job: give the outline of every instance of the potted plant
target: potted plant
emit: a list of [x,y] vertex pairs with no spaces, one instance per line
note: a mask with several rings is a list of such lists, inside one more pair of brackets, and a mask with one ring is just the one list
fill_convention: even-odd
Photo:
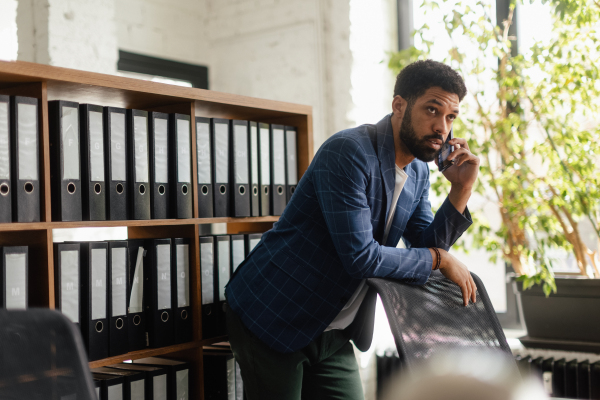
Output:
[[[495,25],[489,5],[479,2],[457,2],[442,16],[448,43],[452,43],[442,60],[463,73],[469,90],[459,118],[454,125],[455,135],[467,138],[472,151],[481,158],[480,176],[476,190],[480,202],[496,208],[502,222],[494,228],[480,210],[474,213],[474,225],[471,231],[472,246],[486,248],[494,262],[500,256],[511,265],[517,275],[521,304],[530,339],[528,345],[573,349],[574,342],[581,342],[579,349],[600,349],[600,261],[597,244],[600,240],[600,55],[600,3],[593,0],[553,0],[549,2],[554,12],[552,35],[548,39],[516,52],[513,20],[515,4],[511,4],[506,18]],[[413,60],[428,58],[434,42],[426,25],[414,33],[421,45],[391,55],[389,65],[396,73]],[[577,270],[578,277],[556,277],[553,268],[557,260],[552,256],[556,251],[571,255]],[[438,4],[426,1],[422,8],[429,22],[440,12]],[[432,181],[432,187],[437,194],[447,193],[446,179]],[[591,227],[594,237],[591,243],[582,237],[581,224]]]

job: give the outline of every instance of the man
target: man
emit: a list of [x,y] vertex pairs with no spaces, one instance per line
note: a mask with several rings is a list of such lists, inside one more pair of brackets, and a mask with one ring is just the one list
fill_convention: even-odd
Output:
[[[233,276],[226,289],[228,303],[227,318],[230,341],[234,355],[239,363],[247,396],[251,400],[341,399],[350,400],[363,398],[358,368],[350,339],[364,352],[371,344],[376,294],[367,289],[365,278],[376,277],[396,279],[415,284],[424,284],[435,267],[461,288],[465,305],[475,300],[475,285],[466,267],[447,251],[472,222],[466,206],[478,173],[479,159],[470,152],[466,140],[454,137],[450,142],[456,149],[449,157],[455,163],[443,173],[452,185],[447,198],[434,217],[428,197],[430,187],[428,162],[432,161],[448,136],[466,90],[462,77],[448,66],[427,59],[409,65],[397,76],[391,113],[375,125],[365,125],[339,132],[328,139],[317,152],[280,219],[261,241]],[[395,248],[402,237],[407,249]]]

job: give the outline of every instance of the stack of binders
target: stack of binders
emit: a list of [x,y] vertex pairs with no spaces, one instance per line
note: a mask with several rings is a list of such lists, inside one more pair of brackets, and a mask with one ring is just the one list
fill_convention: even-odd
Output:
[[94,380],[99,382],[97,393],[100,400],[108,399],[123,400],[145,400],[145,375],[143,371],[131,371],[107,367],[100,367],[91,370]]
[[246,257],[260,241],[262,234],[204,236],[200,238],[200,260],[202,307],[202,338],[221,336],[226,334],[225,299],[225,288],[231,277],[243,263]]
[[[163,113],[86,104],[58,100],[49,102],[49,116],[51,155],[52,219],[56,221],[192,218],[192,186],[191,121],[188,115]],[[8,97],[0,95],[0,144],[21,143],[33,143],[30,149],[23,149],[20,153],[36,159],[36,163],[29,163],[21,180],[28,179],[27,191],[34,193],[39,185],[37,175],[32,172],[37,166],[37,99],[15,98],[22,104],[14,109],[21,112],[13,117],[8,111]],[[11,169],[4,165],[9,162],[9,154],[0,152],[0,195],[10,193],[12,177],[7,175]],[[0,222],[10,222],[10,218],[1,212],[8,213],[15,200],[0,197],[0,205],[7,205],[0,212]],[[31,115],[36,115],[35,124],[22,124],[15,127],[8,123],[12,119],[31,119]],[[35,134],[30,139],[18,141],[19,136]],[[14,132],[14,140],[4,131],[10,127]],[[26,222],[33,217],[21,215],[19,221]],[[11,158],[18,160],[19,152]],[[39,198],[37,206],[39,212]]]
[[215,351],[208,355],[204,355],[204,399],[209,400],[230,399],[243,400],[244,396],[243,383],[239,366],[230,352]]
[[8,96],[0,95],[0,223],[13,222],[35,222],[40,221],[40,194],[39,149],[38,99],[18,96]]
[[[55,243],[55,287],[57,308],[75,323],[80,325],[89,360],[92,361],[122,354],[147,347],[161,347],[193,340],[190,289],[189,238],[70,243]],[[20,258],[26,259],[26,248],[7,248],[6,253],[24,253]],[[13,258],[6,257],[12,272]],[[22,277],[15,275],[21,280],[26,278],[26,267]]]
[[137,365],[145,365],[165,369],[167,372],[167,399],[186,400],[190,398],[189,393],[190,389],[189,384],[189,374],[190,364],[185,362],[163,358],[155,357],[150,357],[132,361]]
[[168,395],[168,375],[166,369],[139,364],[124,363],[122,364],[117,364],[109,365],[108,368],[120,371],[128,371],[143,374],[144,390],[145,395],[144,399],[164,399],[168,400],[172,399]]
[[28,308],[28,246],[6,246],[0,248],[0,309],[15,310],[23,310]]

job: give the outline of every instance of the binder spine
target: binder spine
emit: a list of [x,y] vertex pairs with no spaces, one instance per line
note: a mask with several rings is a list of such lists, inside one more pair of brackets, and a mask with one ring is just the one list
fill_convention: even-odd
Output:
[[79,142],[80,138],[79,125],[79,103],[58,100],[48,102],[51,156],[51,185],[53,197],[52,206],[53,221],[82,221],[82,216],[81,158]]
[[212,182],[213,176],[213,169],[211,140],[210,129],[210,118],[195,117],[196,129],[197,156],[198,186],[198,212],[200,218],[212,218],[214,214],[213,209],[213,199],[214,195]]
[[256,233],[252,234],[249,234],[245,235],[245,257],[247,258],[254,249],[257,246],[260,241],[262,237],[262,233]]
[[192,218],[192,197],[191,136],[190,116],[182,114],[170,114],[170,136],[171,164],[172,200],[176,214],[175,218]]
[[212,158],[214,165],[213,172],[214,212],[214,217],[226,217],[230,216],[230,205],[229,160],[229,120],[212,118],[211,123]]
[[55,266],[54,264],[55,278],[55,289],[56,309],[60,311],[66,316],[75,324],[79,327],[81,320],[80,293],[80,243],[55,243],[54,248]]
[[89,104],[81,104],[79,110],[80,120],[81,154],[82,158],[81,163],[81,170],[82,176],[81,187],[83,220],[90,221],[106,220],[107,216],[106,211],[106,184],[105,163],[104,128],[103,107]]
[[127,287],[128,265],[127,242],[123,241],[116,241],[108,243],[108,270],[109,294],[108,299],[109,317],[109,356],[115,356],[129,352],[128,318],[127,311]]
[[28,246],[7,246],[0,248],[0,309],[15,310],[24,310],[28,308]]
[[270,144],[271,150],[270,154],[271,174],[271,197],[272,211],[273,215],[281,215],[285,207],[287,201],[286,196],[285,159],[285,150],[284,127],[281,125],[271,125],[270,138]]
[[214,296],[217,305],[216,312],[217,334],[218,336],[227,334],[225,311],[225,287],[229,280],[231,275],[231,251],[230,236],[228,235],[215,236],[215,257],[214,290],[215,288]]
[[150,300],[146,305],[147,314],[147,328],[150,347],[163,347],[173,344],[174,324],[171,293],[171,239],[152,239],[150,247],[150,262],[146,263],[145,266],[144,277],[148,287],[143,290],[147,293]]
[[258,156],[258,124],[255,122],[249,122],[248,139],[249,152],[248,153],[248,162],[250,174],[250,192],[251,216],[260,216],[259,181]]
[[82,318],[81,329],[88,356],[89,362],[108,357],[109,353],[109,330],[107,317],[108,307],[108,283],[107,276],[108,244],[101,242],[81,243],[80,256],[81,290],[81,310]]
[[230,163],[232,167],[230,167],[230,181],[232,186],[231,197],[231,216],[236,217],[245,217],[250,216],[250,181],[248,165],[248,121],[242,121],[234,120],[230,122]]
[[170,208],[170,199],[169,154],[170,146],[168,136],[169,123],[167,113],[149,112],[149,137],[151,188],[151,217],[154,219],[163,219],[170,218],[169,212]]
[[298,182],[297,148],[297,127],[285,126],[285,144],[286,176],[286,206],[290,200],[296,189]]
[[39,128],[38,99],[18,96],[11,96],[11,140],[12,144],[11,163],[11,179],[13,186],[12,204],[13,222],[40,222],[40,203],[39,158]]
[[190,269],[189,258],[190,240],[186,238],[177,238],[172,240],[173,245],[171,250],[172,258],[171,266],[172,286],[171,292],[172,294],[172,303],[175,310],[174,316],[175,344],[190,342],[193,338],[192,323],[192,316],[190,298]]
[[127,121],[129,129],[129,169],[130,197],[129,201],[130,213],[130,218],[136,220],[143,220],[151,218],[150,208],[149,167],[148,136],[148,112],[139,110],[127,110]]
[[266,216],[271,215],[271,188],[270,165],[270,129],[269,124],[259,123],[258,126],[258,152],[259,181],[260,203],[260,216]]
[[130,351],[140,350],[146,347],[146,325],[145,308],[146,296],[144,296],[144,274],[145,256],[148,246],[144,244],[144,239],[128,240],[129,268],[127,298],[128,325],[129,347]]
[[199,237],[200,249],[200,262],[201,284],[202,321],[202,337],[207,338],[216,336],[216,318],[217,316],[215,300],[215,276],[214,272],[215,260],[214,237],[210,236]]
[[107,187],[106,206],[107,216],[109,220],[128,220],[128,199],[129,185],[127,181],[128,171],[128,148],[127,137],[130,136],[127,131],[126,114],[126,110],[122,108],[104,107],[105,153],[105,166]]
[[12,222],[12,204],[11,165],[11,148],[10,127],[11,123],[10,116],[10,101],[9,96],[4,95],[0,95],[0,223],[5,223]]

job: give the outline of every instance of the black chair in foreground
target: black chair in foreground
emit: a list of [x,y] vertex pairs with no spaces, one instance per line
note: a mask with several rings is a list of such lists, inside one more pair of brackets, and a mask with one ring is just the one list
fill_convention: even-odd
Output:
[[384,307],[403,367],[412,368],[420,361],[442,352],[459,349],[495,349],[505,353],[507,357],[513,357],[498,319],[482,282],[475,274],[471,274],[477,287],[476,303],[470,303],[465,308],[460,288],[455,284],[446,278],[438,271],[433,271],[426,285],[411,285],[398,281],[376,278],[367,279],[367,283],[380,295]]
[[97,399],[94,386],[80,334],[75,325],[59,312],[46,309],[30,309],[26,311],[12,311],[0,310],[0,400],[17,400],[67,399],[88,400]]

